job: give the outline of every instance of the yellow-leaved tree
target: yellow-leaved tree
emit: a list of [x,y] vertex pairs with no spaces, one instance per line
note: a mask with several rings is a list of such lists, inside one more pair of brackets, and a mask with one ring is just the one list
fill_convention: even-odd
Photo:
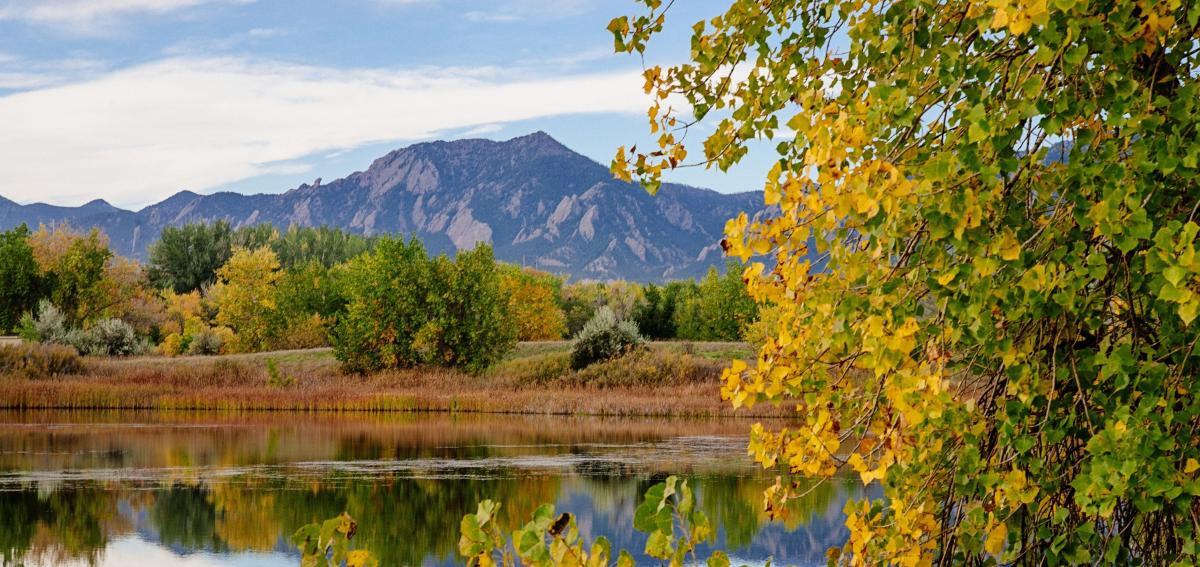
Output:
[[558,297],[561,293],[562,281],[557,276],[529,268],[502,265],[500,283],[503,295],[507,296],[508,316],[513,319],[517,330],[517,340],[522,341],[555,340],[561,339],[566,330],[565,316],[558,304]]
[[232,350],[236,352],[255,352],[267,350],[272,341],[278,318],[275,289],[276,284],[281,276],[280,265],[275,253],[267,247],[250,250],[242,248],[236,250],[227,262],[216,271],[217,281],[211,292],[212,301],[217,305],[216,323],[232,328],[235,334],[232,340]]
[[[767,402],[794,405],[798,411],[788,427],[754,426],[749,451],[760,464],[820,480],[848,472],[881,487],[884,497],[847,505],[848,542],[830,556],[846,564],[1195,564],[1200,523],[1200,399],[1197,385],[1200,336],[1200,255],[1196,254],[1200,200],[1200,91],[1197,87],[1200,3],[1179,0],[732,0],[725,11],[694,25],[689,62],[645,69],[650,125],[659,142],[653,151],[617,153],[613,173],[656,190],[664,171],[694,163],[725,169],[774,142],[777,159],[764,184],[765,215],[732,219],[727,225],[726,252],[749,263],[744,275],[754,298],[771,306],[772,320],[756,362],[732,364],[721,393],[737,407]],[[618,50],[640,53],[665,24],[673,2],[642,0],[644,13],[611,22]],[[703,140],[703,157],[689,162],[683,140],[690,126],[702,120],[714,128]],[[768,508],[794,496],[798,486],[783,481],[768,491]]]

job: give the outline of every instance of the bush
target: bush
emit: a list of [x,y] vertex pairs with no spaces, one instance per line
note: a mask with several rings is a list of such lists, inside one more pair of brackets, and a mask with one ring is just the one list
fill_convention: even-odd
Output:
[[39,302],[36,313],[26,313],[21,320],[19,334],[25,341],[58,344],[65,344],[67,332],[65,315],[57,308],[47,300],[43,299]]
[[287,322],[282,332],[277,337],[273,338],[269,346],[271,350],[284,350],[316,348],[329,346],[329,339],[325,320],[319,315],[314,313],[306,316],[298,317]]
[[199,331],[192,336],[187,348],[187,354],[192,355],[215,355],[220,354],[225,344],[223,337],[212,329],[206,328]]
[[618,320],[610,308],[606,306],[597,309],[595,314],[582,329],[575,339],[571,359],[572,368],[578,370],[596,362],[612,359],[642,345],[644,341],[635,322]]
[[532,356],[528,356],[506,360],[498,364],[488,375],[492,379],[519,387],[535,384],[541,385],[557,380],[570,373],[570,366],[571,358],[569,352],[551,352]]
[[0,346],[0,374],[12,375],[17,374],[32,378],[39,378],[58,375],[80,373],[84,368],[78,353],[70,347],[60,345],[38,344],[29,344]]
[[82,337],[82,344],[73,344],[80,353],[96,356],[127,356],[145,353],[145,344],[139,340],[133,327],[127,323],[119,319],[112,318],[99,321],[85,333],[81,333]]
[[72,346],[78,354],[101,356],[126,356],[146,353],[149,349],[149,345],[138,337],[132,326],[122,320],[114,318],[100,320],[87,331],[69,327],[66,322],[65,314],[49,301],[44,300],[39,303],[37,315],[27,314],[22,318],[20,336],[27,341],[53,345]]
[[600,362],[566,376],[560,381],[569,386],[587,386],[601,388],[682,386],[692,384],[718,384],[723,367],[727,366],[726,361],[713,361],[675,351],[645,348],[637,350],[620,358]]

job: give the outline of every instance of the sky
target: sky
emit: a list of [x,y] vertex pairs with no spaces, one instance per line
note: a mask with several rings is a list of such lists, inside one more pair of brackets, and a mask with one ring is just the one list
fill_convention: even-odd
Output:
[[[100,197],[119,207],[139,209],[180,191],[277,193],[321,177],[327,181],[363,169],[388,151],[422,141],[478,137],[502,140],[542,130],[579,152],[607,165],[618,146],[649,142],[642,65],[679,63],[687,59],[691,24],[720,13],[721,0],[686,0],[671,8],[672,23],[643,59],[613,52],[612,35],[604,28],[613,16],[639,13],[634,0],[0,0],[0,196],[22,203],[77,205]],[[668,180],[729,192],[759,190],[773,154],[764,147],[730,172],[692,168],[673,173]],[[702,124],[688,137],[699,141],[711,125]]]

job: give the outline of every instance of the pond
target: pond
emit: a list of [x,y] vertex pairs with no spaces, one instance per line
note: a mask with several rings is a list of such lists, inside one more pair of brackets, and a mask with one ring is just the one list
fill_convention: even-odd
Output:
[[299,526],[349,512],[359,523],[356,546],[370,550],[385,565],[461,565],[457,552],[459,521],[483,499],[500,500],[502,525],[511,530],[528,520],[539,503],[554,502],[559,510],[576,513],[581,531],[590,538],[604,534],[618,547],[640,552],[646,539],[632,528],[634,509],[647,487],[673,473],[695,485],[701,505],[718,528],[717,547],[728,551],[736,564],[825,565],[825,549],[845,539],[842,511],[846,498],[860,498],[863,490],[855,478],[824,484],[793,506],[786,521],[771,521],[761,512],[762,490],[774,481],[775,472],[759,470],[744,453],[750,421],[412,414],[198,413],[150,412],[0,412],[0,551],[4,565],[296,566],[300,556],[288,540]]

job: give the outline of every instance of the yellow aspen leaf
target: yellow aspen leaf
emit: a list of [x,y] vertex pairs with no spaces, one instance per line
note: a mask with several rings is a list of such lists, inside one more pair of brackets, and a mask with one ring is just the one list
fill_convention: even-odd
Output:
[[1189,325],[1196,318],[1198,310],[1200,310],[1200,301],[1193,300],[1180,304],[1178,309],[1178,313],[1185,325]]
[[952,282],[955,278],[958,272],[952,270],[936,278],[938,282],[941,286],[945,286]]
[[999,247],[1001,258],[1006,261],[1012,261],[1016,260],[1020,257],[1021,249],[1021,243],[1015,237],[1012,232],[1006,230],[1001,237]]
[[1185,474],[1191,474],[1200,468],[1200,461],[1194,458],[1189,458],[1186,463],[1184,470]]
[[370,553],[365,550],[353,550],[347,556],[347,567],[364,567],[370,558]]
[[997,555],[1002,551],[1007,538],[1007,527],[1005,523],[999,522],[988,531],[984,547],[988,554]]

